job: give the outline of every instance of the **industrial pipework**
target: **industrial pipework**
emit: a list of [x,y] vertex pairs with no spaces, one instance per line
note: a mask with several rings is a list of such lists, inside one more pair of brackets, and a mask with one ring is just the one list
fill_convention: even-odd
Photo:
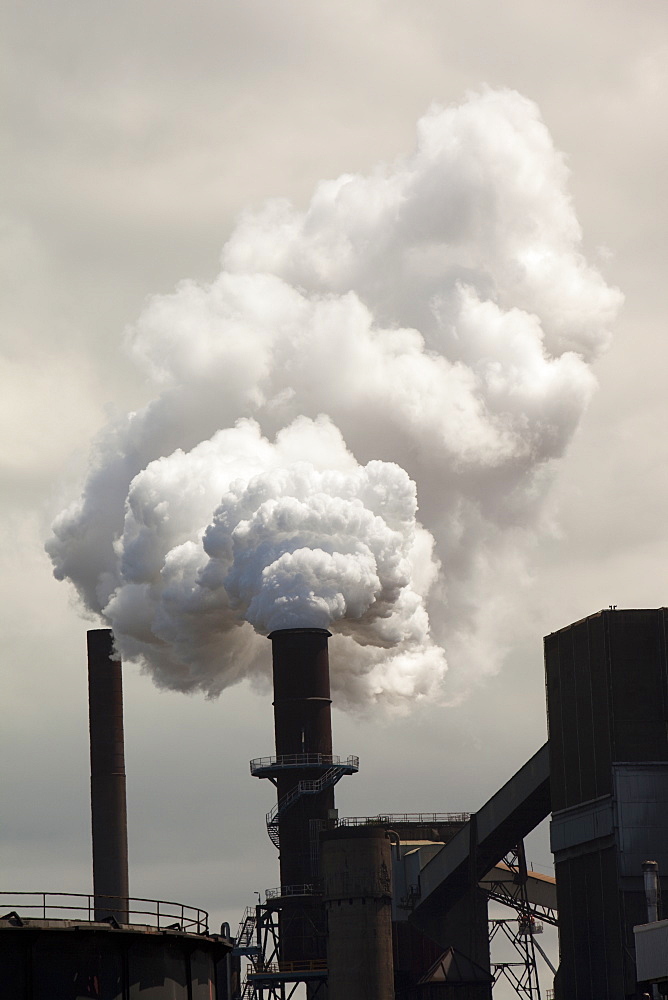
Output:
[[124,750],[122,673],[120,660],[113,658],[113,636],[110,628],[87,631],[90,742],[93,881],[96,921],[112,917],[120,923],[127,923],[129,890],[128,867],[126,789]]

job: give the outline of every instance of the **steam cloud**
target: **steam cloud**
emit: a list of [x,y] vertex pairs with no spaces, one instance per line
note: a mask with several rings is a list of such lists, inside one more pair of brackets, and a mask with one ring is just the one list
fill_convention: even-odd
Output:
[[140,659],[164,686],[215,694],[233,682],[266,669],[267,651],[259,635],[281,626],[316,625],[332,629],[333,685],[350,704],[381,700],[396,704],[443,691],[446,649],[451,670],[450,696],[500,663],[499,629],[505,593],[525,576],[524,553],[537,529],[555,461],[563,454],[595,386],[590,364],[604,347],[622,298],[581,255],[581,233],[566,189],[567,171],[534,104],[512,91],[484,91],[457,107],[431,110],[419,123],[416,152],[365,177],[350,174],[318,185],[306,212],[278,200],[242,218],[223,249],[222,272],[210,285],[184,281],[173,294],[152,299],[128,338],[129,349],[157,385],[152,403],[108,427],[96,443],[83,495],[57,518],[47,547],[58,578],[70,578],[88,609],[105,616],[124,658]]

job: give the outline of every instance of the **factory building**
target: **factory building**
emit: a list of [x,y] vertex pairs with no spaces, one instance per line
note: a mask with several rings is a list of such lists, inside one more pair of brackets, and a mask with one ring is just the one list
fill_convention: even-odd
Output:
[[552,807],[551,844],[555,859],[560,931],[560,964],[555,997],[582,1000],[598,997],[637,997],[634,926],[646,923],[648,914],[643,878],[643,862],[657,861],[664,893],[668,890],[668,610],[603,610],[545,638],[545,653]]
[[[643,863],[658,858],[658,870],[668,872],[668,704],[665,610],[616,611],[611,608],[553,634],[545,639],[545,664],[550,740],[473,815],[442,816],[427,829],[417,817],[401,825],[394,818],[338,819],[332,797],[318,817],[310,816],[311,906],[326,912],[329,942],[318,985],[311,983],[309,995],[344,1000],[412,1000],[490,998],[499,972],[490,959],[488,911],[489,899],[512,905],[517,914],[516,944],[522,938],[528,972],[515,982],[517,996],[540,997],[540,987],[529,969],[540,946],[534,935],[543,922],[559,925],[561,963],[554,980],[554,1000],[628,999],[653,995],[660,986],[639,979],[634,942],[645,930],[642,947],[647,951],[665,930],[646,923],[653,913],[643,886]],[[272,937],[270,962],[257,930],[257,946],[248,980],[259,997],[289,997],[293,988],[279,976],[282,967],[280,935]],[[523,849],[524,838],[549,814],[557,880],[528,872]],[[261,905],[244,931],[249,940],[265,919]],[[273,980],[263,971],[270,965],[274,971]],[[309,781],[303,776],[302,798]],[[320,848],[313,841],[318,828]]]

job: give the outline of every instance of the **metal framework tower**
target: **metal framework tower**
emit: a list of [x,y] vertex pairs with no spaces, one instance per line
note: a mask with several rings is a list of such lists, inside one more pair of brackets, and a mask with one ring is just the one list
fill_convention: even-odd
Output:
[[490,920],[490,945],[499,935],[511,943],[518,961],[492,962],[495,985],[503,977],[512,985],[517,996],[533,1000],[542,1000],[536,957],[538,951],[553,973],[557,972],[543,949],[535,939],[536,934],[542,933],[542,921],[557,926],[557,915],[555,911],[530,901],[527,887],[528,875],[524,844],[521,842],[503,858],[503,865],[513,873],[511,882],[507,879],[486,883],[489,898],[516,910],[517,918],[499,918]]
[[247,909],[241,921],[233,954],[246,957],[250,964],[245,981],[240,986],[240,991],[230,1000],[291,1000],[301,983],[307,983],[310,1000],[326,996],[327,964],[325,960],[311,960],[287,962],[280,959],[280,912],[270,899]]

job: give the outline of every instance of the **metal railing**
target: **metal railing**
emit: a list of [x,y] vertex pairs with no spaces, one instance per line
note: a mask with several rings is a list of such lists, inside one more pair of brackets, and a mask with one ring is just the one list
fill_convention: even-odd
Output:
[[471,813],[405,813],[403,814],[380,814],[376,816],[358,817],[349,817],[338,819],[338,826],[390,825],[395,824],[413,824],[417,825],[467,823],[470,819]]
[[314,753],[296,754],[263,757],[250,760],[250,770],[252,775],[257,771],[270,768],[283,769],[322,766],[341,766],[359,769],[359,757],[353,755],[343,758],[337,755],[331,755]]
[[293,896],[313,895],[322,893],[322,882],[312,882],[314,883],[281,886],[265,890],[265,899],[274,899]]
[[27,919],[67,919],[94,922],[96,908],[124,914],[123,923],[145,925],[163,929],[170,929],[199,934],[208,934],[208,913],[198,908],[170,901],[74,893],[21,892],[0,891],[0,920],[5,912],[13,912]]
[[250,947],[253,943],[255,938],[256,918],[256,912],[254,907],[246,907],[240,923],[237,935],[235,941],[235,947],[244,949]]
[[324,959],[315,959],[313,960],[289,961],[282,961],[275,963],[261,963],[253,971],[249,971],[248,976],[249,978],[254,975],[275,975],[279,976],[283,974],[292,975],[298,973],[323,972],[327,972],[327,961]]
[[303,795],[317,794],[328,788],[337,782],[342,775],[340,766],[335,765],[328,770],[318,779],[302,781],[278,801],[266,816],[267,825],[273,825],[294,801]]
[[269,836],[276,847],[280,846],[278,825],[280,818],[291,805],[303,795],[317,794],[337,783],[344,774],[344,767],[340,765],[333,765],[318,779],[301,781],[277,802],[266,815],[266,825]]

